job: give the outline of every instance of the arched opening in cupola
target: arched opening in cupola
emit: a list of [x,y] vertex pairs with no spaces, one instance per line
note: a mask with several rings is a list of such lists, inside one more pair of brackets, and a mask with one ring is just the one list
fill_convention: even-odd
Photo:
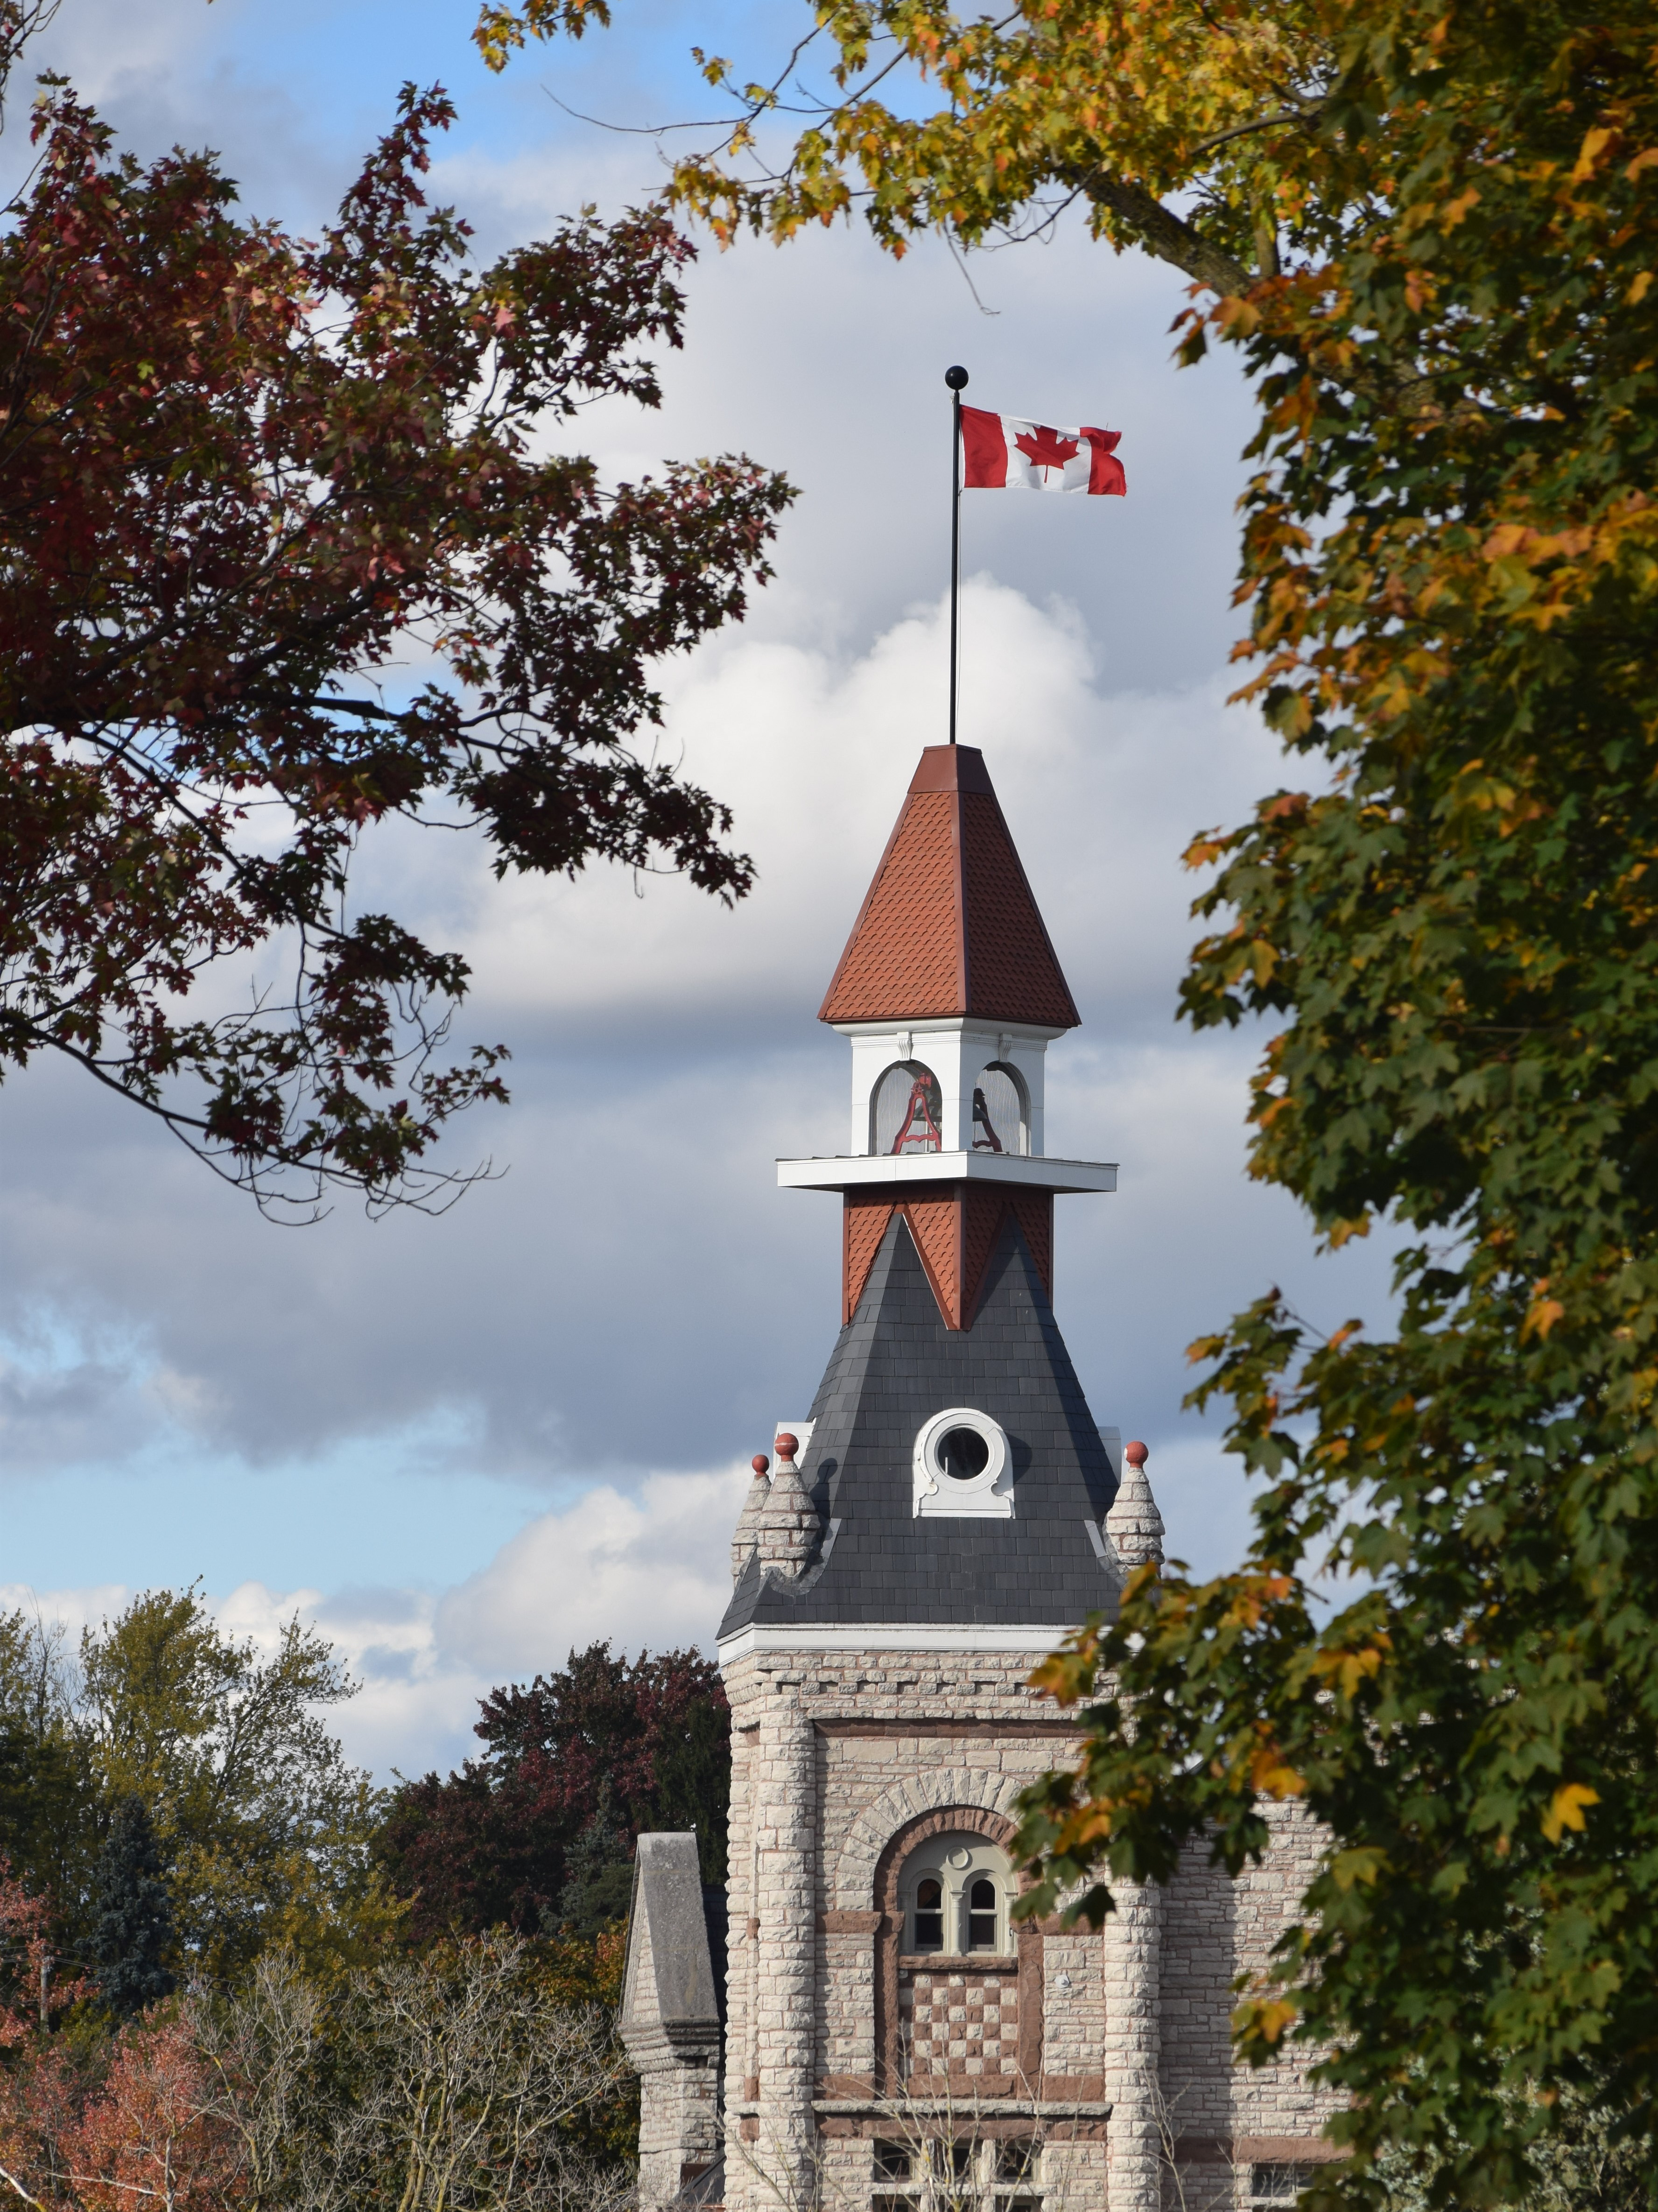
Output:
[[975,1078],[971,1104],[972,1146],[975,1150],[1021,1155],[1029,1152],[1029,1097],[1023,1078],[1006,1062],[988,1063]]
[[872,1095],[870,1151],[876,1155],[889,1155],[937,1152],[944,1149],[942,1128],[942,1091],[933,1071],[915,1060],[894,1063],[881,1077]]

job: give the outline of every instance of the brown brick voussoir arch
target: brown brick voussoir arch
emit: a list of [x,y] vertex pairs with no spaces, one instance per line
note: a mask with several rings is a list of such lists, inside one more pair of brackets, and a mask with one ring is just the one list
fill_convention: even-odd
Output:
[[[877,1941],[874,2034],[878,2095],[896,2096],[902,2087],[900,2045],[899,1962],[903,1917],[898,1901],[901,1872],[910,1854],[932,1838],[946,1832],[977,1834],[1010,1851],[1017,1827],[1008,1817],[981,1807],[960,1806],[943,1808],[910,1820],[891,1835],[877,1861],[872,1899],[881,1919]],[[1043,2002],[1042,1936],[1036,1924],[1024,1921],[1016,1931],[1019,2006],[1018,2081],[1007,2094],[1027,2096],[1039,2094],[1042,2069],[1042,2027]]]

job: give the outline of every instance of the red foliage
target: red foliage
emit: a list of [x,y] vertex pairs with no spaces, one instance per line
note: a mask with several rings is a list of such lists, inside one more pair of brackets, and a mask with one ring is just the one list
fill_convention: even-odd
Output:
[[[659,711],[649,664],[740,613],[788,489],[743,458],[700,463],[604,491],[588,460],[544,453],[545,431],[604,395],[657,404],[657,376],[641,346],[680,343],[677,275],[692,250],[655,211],[604,225],[588,215],[485,270],[469,261],[466,225],[422,201],[429,135],[452,118],[446,96],[404,88],[401,112],[317,246],[240,218],[211,158],[175,153],[148,170],[112,156],[108,130],[62,88],[37,111],[39,167],[0,241],[0,1054],[15,1061],[55,1048],[167,1120],[238,1179],[347,1182],[380,1200],[400,1194],[450,1114],[502,1091],[495,1048],[442,1065],[436,1051],[468,970],[386,915],[343,910],[349,859],[367,829],[393,816],[472,823],[494,844],[495,868],[575,872],[592,857],[677,868],[728,899],[750,882],[719,802],[627,748]],[[179,1007],[205,967],[278,939],[298,949],[293,987],[228,1018],[186,1020]]]
[[[42,2022],[42,1968],[52,1964],[49,1900],[26,1893],[0,1858],[0,2045],[9,2055],[0,2069],[0,2171],[11,2197],[46,2208],[78,2207],[84,2212],[197,2212],[233,2202],[240,2156],[236,2142],[204,2112],[209,2086],[187,2026],[179,2020],[147,2019],[122,2032],[100,2081],[90,2086]],[[91,1992],[88,1981],[54,1973],[45,1981],[46,2022]]]
[[49,1899],[28,1893],[11,1874],[9,1860],[0,1856],[0,2049],[15,2047],[40,2024],[43,2008],[47,2021],[90,1992],[90,1984],[80,1975],[64,1975],[56,1962],[50,1937],[52,1914]]
[[381,1844],[395,1885],[417,1899],[410,1933],[422,1937],[450,1928],[475,1932],[501,1924],[536,1933],[558,1909],[569,1848],[592,1818],[605,1789],[629,1846],[641,1829],[695,1826],[702,1838],[705,1880],[723,1876],[723,1832],[729,1784],[729,1711],[715,1665],[691,1651],[643,1654],[634,1662],[612,1656],[607,1642],[572,1656],[567,1669],[528,1686],[496,1689],[483,1702],[477,1732],[489,1749],[446,1781],[433,1774],[399,1790]]
[[208,2207],[234,2207],[243,2197],[241,2148],[232,2130],[209,2111],[210,2082],[184,2021],[149,2017],[121,2032],[101,2083],[88,2090],[58,2045],[39,2039],[0,2076],[0,2166],[16,2195],[51,2212],[208,2212]]
[[123,2032],[101,2092],[88,2100],[64,2145],[74,2198],[89,2212],[128,2212],[136,2205],[152,2207],[152,2212],[192,2212],[233,2198],[240,2169],[239,2146],[225,2124],[205,2113],[209,2084],[189,2029],[181,2021],[146,2021]]

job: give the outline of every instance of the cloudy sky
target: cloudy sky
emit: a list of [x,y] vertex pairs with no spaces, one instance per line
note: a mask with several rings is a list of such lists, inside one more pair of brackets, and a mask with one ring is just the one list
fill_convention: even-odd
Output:
[[[964,507],[963,739],[981,745],[1084,1019],[1049,1055],[1049,1151],[1122,1164],[1116,1195],[1059,1202],[1056,1304],[1096,1417],[1146,1440],[1175,1553],[1206,1569],[1235,1557],[1247,1522],[1246,1488],[1209,1423],[1181,1412],[1187,1342],[1277,1281],[1323,1327],[1384,1304],[1383,1255],[1364,1247],[1320,1261],[1292,1206],[1242,1175],[1245,1078],[1261,1037],[1194,1037],[1173,1018],[1193,887],[1177,857],[1193,830],[1234,819],[1280,780],[1275,746],[1227,696],[1236,524],[1248,397],[1226,361],[1179,373],[1168,358],[1182,280],[1069,230],[962,269],[938,246],[893,264],[853,230],[701,256],[660,413],[606,407],[585,419],[582,442],[612,474],[732,448],[784,468],[801,491],[750,621],[664,673],[668,742],[733,808],[760,886],[732,914],[670,881],[495,884],[478,850],[411,837],[370,854],[365,881],[474,965],[466,1036],[511,1043],[513,1106],[476,1112],[452,1150],[507,1170],[444,1218],[367,1221],[347,1204],[312,1230],[274,1228],[137,1114],[42,1063],[0,1091],[0,1580],[5,1601],[94,1620],[141,1588],[199,1581],[229,1624],[258,1636],[297,1608],[336,1639],[365,1685],[343,1721],[349,1748],[384,1775],[458,1760],[482,1689],[562,1662],[573,1644],[709,1644],[726,1591],[727,1540],[750,1455],[810,1403],[838,1321],[837,1201],[774,1188],[774,1157],[840,1147],[847,1049],[813,1014],[922,746],[944,737],[948,441],[944,368],[963,362],[981,405],[1121,428],[1127,501],[970,496]],[[614,211],[659,180],[657,141],[593,128],[566,110],[644,125],[710,112],[687,54],[698,41],[762,75],[794,21],[781,1],[616,0],[616,28],[486,75],[471,49],[467,0],[67,0],[39,59],[67,70],[142,156],[179,141],[219,149],[249,208],[305,228],[324,219],[409,78],[447,85],[462,112],[434,175],[493,254],[590,200]],[[26,157],[16,112],[0,152],[14,182]]]

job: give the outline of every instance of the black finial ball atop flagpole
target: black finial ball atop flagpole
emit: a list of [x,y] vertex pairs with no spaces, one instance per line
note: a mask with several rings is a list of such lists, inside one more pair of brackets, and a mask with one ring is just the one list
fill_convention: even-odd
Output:
[[969,373],[963,367],[953,366],[946,370],[944,379],[947,386],[956,392],[959,392],[967,386],[969,380]]

